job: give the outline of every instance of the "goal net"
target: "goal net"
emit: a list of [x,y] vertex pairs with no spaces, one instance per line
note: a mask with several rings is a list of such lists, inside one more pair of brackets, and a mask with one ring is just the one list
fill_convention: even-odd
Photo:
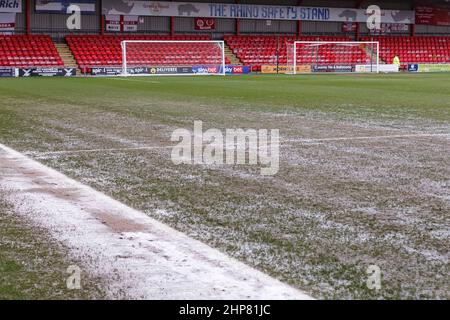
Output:
[[121,42],[122,52],[122,76],[171,75],[225,75],[226,70],[224,45],[224,41],[202,41],[162,40],[129,40]]
[[286,55],[287,69],[286,73],[291,74],[331,72],[338,72],[379,73],[379,42],[349,42],[301,41],[287,42]]

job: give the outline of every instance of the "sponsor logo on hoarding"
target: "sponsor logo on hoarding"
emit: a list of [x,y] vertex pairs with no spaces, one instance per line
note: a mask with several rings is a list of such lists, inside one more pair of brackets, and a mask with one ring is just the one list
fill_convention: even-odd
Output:
[[232,74],[233,72],[233,67],[231,66],[225,66],[225,72],[228,74]]
[[[91,73],[92,75],[96,75],[109,76],[118,75],[122,73],[122,68],[118,67],[95,67],[97,68],[92,68]],[[149,68],[145,67],[133,67],[131,68],[127,68],[127,72],[130,74],[149,74]]]
[[221,67],[215,66],[194,66],[192,69],[194,74],[215,74],[220,73],[220,71]]
[[418,67],[418,72],[450,72],[450,64],[419,64]]
[[229,74],[241,75],[244,74],[249,74],[251,70],[249,66],[243,66],[227,65],[226,68],[226,73]]
[[219,68],[217,67],[208,67],[208,73],[219,73]]
[[[191,67],[133,67],[127,68],[127,74],[141,74],[160,75],[183,74],[217,74],[221,73],[222,66],[195,66]],[[122,68],[118,67],[95,67],[91,69],[91,74],[97,76],[112,76],[122,74]],[[225,70],[226,74],[233,74],[237,75],[242,74],[246,74],[250,73],[250,67],[246,66],[226,65]]]
[[0,77],[12,77],[16,76],[15,72],[15,68],[0,68]]
[[408,67],[408,71],[411,72],[418,72],[419,70],[419,65],[417,64],[409,64]]
[[355,72],[360,73],[371,73],[379,71],[377,72],[386,73],[399,72],[399,66],[395,64],[382,64],[378,65],[378,71],[377,69],[377,65],[375,64],[370,64],[368,65],[356,65],[355,68]]
[[310,73],[312,72],[311,67],[310,65],[298,65],[296,69],[298,70],[295,70],[299,73]]
[[74,68],[64,68],[63,70],[65,74],[63,75],[67,77],[75,75],[76,71]]
[[20,73],[19,71],[20,76],[25,77],[29,77],[31,74],[31,69],[21,69]]
[[[122,68],[104,67],[95,67],[97,68],[92,68],[91,73],[93,75],[117,75],[121,73],[122,73]],[[130,73],[131,73],[129,69],[128,71]]]
[[27,77],[42,76],[46,77],[57,76],[62,76],[66,77],[75,76],[76,74],[76,69],[74,68],[56,68],[51,67],[47,68],[35,68],[19,69],[19,76],[22,77]]
[[130,71],[135,74],[143,74],[148,73],[148,68],[142,67],[135,67],[137,68],[132,68]]
[[[268,65],[263,65],[261,68],[261,73],[266,74],[278,74],[276,73],[284,74],[288,72],[289,70],[292,71],[293,67],[284,66]],[[297,73],[310,73],[312,72],[311,67],[310,65],[297,65],[296,70]]]
[[177,67],[153,67],[150,69],[150,73],[153,74],[174,74],[179,73],[176,71],[178,71]]
[[235,74],[240,74],[244,73],[244,68],[241,66],[233,66],[232,69],[232,73]]
[[287,69],[287,67],[285,66],[267,65],[262,65],[261,68],[261,73],[270,74],[282,73],[286,73]]
[[353,66],[349,65],[316,65],[312,67],[313,72],[353,72],[354,70]]
[[409,64],[407,70],[410,72],[450,72],[450,64]]
[[[222,72],[222,66],[193,66],[192,70],[194,74],[218,74]],[[250,67],[246,66],[229,65],[225,65],[225,73],[228,74],[232,74],[237,75],[242,74],[246,74],[250,73]]]
[[[129,67],[127,69],[127,73],[133,75],[133,74],[137,75],[139,74],[156,75],[179,74],[188,74],[192,73],[192,67]],[[92,68],[91,73],[92,75],[101,76],[112,76],[122,74],[123,69],[119,67],[95,67],[97,68]]]
[[181,74],[187,74],[192,73],[192,68],[188,67],[150,67],[150,74],[159,75]]

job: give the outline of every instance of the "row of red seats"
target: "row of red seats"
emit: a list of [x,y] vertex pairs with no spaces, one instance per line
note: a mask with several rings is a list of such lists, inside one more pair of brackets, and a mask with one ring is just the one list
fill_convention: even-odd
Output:
[[51,38],[45,35],[2,35],[0,38],[0,66],[15,67],[36,67],[63,66],[63,63]]

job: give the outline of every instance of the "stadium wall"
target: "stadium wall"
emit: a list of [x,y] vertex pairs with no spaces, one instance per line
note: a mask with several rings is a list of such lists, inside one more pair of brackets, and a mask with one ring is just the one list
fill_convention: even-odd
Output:
[[416,33],[419,34],[441,35],[444,34],[450,35],[450,26],[436,26],[420,25],[416,25]]
[[[54,13],[35,13],[35,0],[30,0],[31,13],[30,18],[30,26],[33,33],[47,33],[56,38],[67,35],[66,22],[69,15]],[[241,19],[239,23],[239,30],[241,34],[296,34],[299,28],[296,21],[259,20]],[[180,17],[174,17],[173,22],[174,32],[179,34],[200,33],[211,33],[213,37],[219,38],[226,34],[235,34],[237,30],[237,24],[235,19],[216,19],[216,29],[212,31],[196,31],[194,24],[194,18]],[[143,23],[138,25],[138,32],[149,33],[168,34],[171,30],[171,17],[150,17],[142,17]],[[306,34],[342,34],[342,23],[336,22],[326,22],[304,21],[301,25],[301,33]],[[97,0],[95,14],[82,15],[82,29],[77,33],[90,34],[97,34],[101,32],[101,1]],[[356,7],[358,1],[350,0],[339,1],[329,0],[303,0],[301,4],[305,6],[350,7]],[[384,9],[391,9],[408,10],[412,9],[412,4],[405,1],[393,0],[388,3],[384,1],[363,1],[361,6],[365,7],[371,4],[377,4]],[[450,34],[450,27],[417,25],[414,32],[418,35],[435,35]],[[17,14],[16,20],[16,33],[26,33],[25,12]],[[275,1],[247,0],[240,0],[239,3],[260,4],[271,4]],[[195,2],[235,3],[235,0],[196,0]],[[279,0],[277,5],[297,5],[297,0]],[[366,35],[369,31],[364,23],[360,23],[360,35]],[[393,35],[411,35],[412,29],[404,32],[398,32]]]
[[138,27],[138,32],[162,33],[166,34],[170,32],[170,18],[168,17],[141,17],[142,20],[143,18],[143,23],[139,24]]

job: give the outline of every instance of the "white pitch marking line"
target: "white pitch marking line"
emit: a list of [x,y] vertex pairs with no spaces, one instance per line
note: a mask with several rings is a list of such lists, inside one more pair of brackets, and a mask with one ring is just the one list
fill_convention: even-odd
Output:
[[[83,267],[95,276],[108,279],[107,284],[111,295],[115,297],[124,293],[131,299],[186,299],[191,300],[208,299],[253,300],[284,299],[313,299],[301,291],[277,280],[243,263],[152,218],[140,211],[136,210],[57,171],[29,158],[10,148],[0,144],[0,189],[6,190],[5,197],[14,207],[14,212],[30,219],[35,223],[46,227],[57,240],[66,244],[77,257],[84,257]],[[39,174],[39,179],[35,179],[34,175],[29,173]],[[69,195],[66,190],[71,190]]]
[[[420,134],[398,135],[374,136],[352,137],[321,138],[315,139],[297,139],[285,140],[281,142],[280,147],[284,147],[284,143],[292,142],[307,143],[335,141],[365,140],[390,139],[408,138],[421,137],[450,137],[450,133],[445,133],[441,134]],[[148,150],[171,149],[175,146],[149,146],[147,147],[134,147],[116,148],[94,149],[70,150],[51,151],[45,152],[25,152],[26,155],[36,155],[40,156],[43,155],[74,154],[81,153],[112,152],[131,151]],[[258,148],[249,148],[249,150],[258,150]]]
[[318,142],[337,141],[360,140],[367,140],[390,139],[407,138],[426,137],[450,137],[450,133],[444,133],[440,134],[415,134],[395,135],[373,136],[348,137],[323,138],[313,139],[298,139],[286,140],[283,142],[306,142],[304,143],[313,142]]
[[159,81],[149,80],[130,79],[126,78],[105,78],[108,79],[117,80],[130,81],[135,82],[152,83],[160,83]]
[[95,149],[73,150],[47,151],[49,152],[25,152],[25,154],[30,155],[42,155],[63,154],[79,153],[100,152],[112,152],[119,151],[117,152],[124,151],[142,150],[163,149],[168,149],[174,147],[172,146],[157,146],[149,147],[151,146],[147,147],[141,147],[113,148]]

